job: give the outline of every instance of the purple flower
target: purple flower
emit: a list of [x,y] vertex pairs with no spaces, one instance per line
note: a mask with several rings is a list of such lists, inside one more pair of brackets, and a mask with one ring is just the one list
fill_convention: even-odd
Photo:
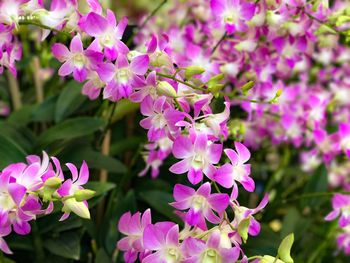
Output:
[[96,13],[92,12],[87,15],[87,16],[80,20],[79,24],[82,29],[89,35],[95,37],[95,39],[91,45],[95,47],[99,50],[104,50],[104,54],[107,59],[111,61],[115,60],[119,55],[126,55],[129,51],[128,47],[121,41],[122,36],[127,25],[128,21],[126,17],[122,18],[117,25],[116,19],[114,14],[111,10],[107,10],[106,18]]
[[255,184],[252,178],[249,177],[250,173],[250,164],[245,164],[250,158],[250,153],[248,149],[242,144],[238,142],[234,142],[236,151],[229,149],[225,149],[224,151],[230,160],[231,164],[226,163],[218,169],[213,178],[217,182],[221,185],[226,188],[231,188],[233,185],[235,189],[237,188],[236,181],[240,182],[247,191],[253,192],[255,188]]
[[[193,226],[197,226],[205,231],[206,227],[205,219],[214,224],[220,223],[220,217],[227,207],[229,202],[229,196],[226,194],[211,194],[211,188],[209,182],[202,184],[196,192],[193,188],[179,184],[176,184],[174,188],[174,193],[175,202],[170,204],[177,209],[181,210],[185,210],[190,209],[184,214],[184,219],[189,225]],[[215,214],[214,211],[218,213],[218,215]]]
[[235,247],[229,248],[225,248],[221,246],[221,236],[219,230],[214,230],[210,235],[206,242],[191,237],[187,238],[184,242],[184,250],[187,257],[183,262],[186,263],[214,262],[235,263],[238,259],[240,255],[240,249]]
[[66,76],[72,73],[75,80],[80,82],[84,81],[87,77],[89,70],[95,67],[95,65],[102,62],[102,54],[91,49],[84,50],[83,45],[81,41],[80,35],[76,35],[72,40],[70,44],[70,50],[64,45],[59,43],[55,43],[52,48],[52,53],[59,61],[64,63],[60,68],[58,74],[61,76]]
[[146,227],[143,234],[143,240],[144,248],[151,251],[155,251],[155,252],[145,257],[142,261],[144,263],[148,263],[179,262],[183,259],[182,253],[179,242],[179,226],[174,224],[170,222],[161,222],[154,225],[151,224]]
[[254,4],[239,0],[211,0],[210,4],[213,15],[216,19],[219,25],[224,25],[226,30],[229,34],[233,33],[236,31],[246,31],[248,27],[245,22],[251,20],[254,15],[255,11],[255,6]]
[[115,64],[109,63],[101,64],[97,70],[101,80],[107,83],[106,87],[104,88],[103,95],[104,99],[109,99],[113,101],[117,101],[123,98],[128,98],[132,92],[132,88],[144,85],[143,75],[147,72],[149,63],[149,59],[148,55],[140,55],[135,57],[131,60],[130,64],[125,56],[119,56]]
[[333,220],[339,216],[340,216],[339,221],[339,226],[343,228],[350,225],[350,196],[348,195],[339,194],[335,194],[332,199],[332,203],[333,211],[328,214],[325,218],[325,220],[329,221]]
[[208,140],[206,135],[200,133],[196,135],[189,137],[180,136],[175,139],[173,146],[173,154],[176,158],[183,159],[170,167],[170,171],[176,174],[180,174],[188,172],[188,177],[189,181],[193,184],[197,184],[201,181],[203,177],[203,173],[210,178],[215,172],[215,167],[212,165],[218,163],[221,157],[222,149],[222,144],[215,144]]

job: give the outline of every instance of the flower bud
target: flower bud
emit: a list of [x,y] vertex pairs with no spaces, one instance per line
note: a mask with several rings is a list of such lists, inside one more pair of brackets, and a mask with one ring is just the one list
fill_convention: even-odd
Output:
[[77,190],[74,194],[74,198],[79,202],[87,200],[91,198],[95,195],[96,192],[88,189],[80,189],[82,190]]
[[205,72],[205,69],[201,67],[197,66],[189,66],[185,68],[185,78],[187,79],[191,79],[193,76],[198,75],[199,75]]
[[251,90],[254,86],[255,82],[254,84],[254,81],[250,81],[248,82],[241,87],[242,91],[244,95],[247,95],[249,90]]
[[238,228],[238,232],[242,239],[244,243],[245,243],[248,238],[248,231],[250,223],[250,218],[246,218],[244,219],[239,223]]
[[261,263],[286,263],[282,261],[278,259],[277,259],[274,257],[268,255],[264,255],[266,256],[263,256],[260,262]]
[[79,202],[74,198],[70,198],[65,201],[64,200],[64,205],[62,209],[63,212],[68,213],[72,212],[79,216],[80,217],[86,219],[90,219],[90,213],[88,208],[83,202]]
[[278,249],[278,257],[286,263],[293,263],[294,261],[291,256],[290,253],[290,251],[294,241],[294,233],[290,234],[286,237],[283,240],[280,245]]
[[157,91],[159,95],[164,95],[168,97],[175,98],[177,96],[176,91],[173,86],[166,81],[159,81],[157,85]]
[[61,182],[62,182],[60,178],[53,176],[55,177],[51,177],[46,180],[44,184],[44,187],[48,187],[53,189],[57,189],[61,186]]

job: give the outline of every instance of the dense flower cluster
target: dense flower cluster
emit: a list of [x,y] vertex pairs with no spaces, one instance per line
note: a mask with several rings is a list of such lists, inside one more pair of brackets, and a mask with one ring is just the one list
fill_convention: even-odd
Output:
[[1,171],[0,176],[0,250],[6,253],[12,253],[3,238],[13,231],[20,235],[27,235],[31,230],[30,221],[35,220],[38,216],[50,214],[54,208],[54,201],[62,202],[62,209],[63,215],[60,220],[64,220],[69,217],[71,212],[83,218],[91,218],[86,200],[93,196],[94,192],[89,190],[83,189],[82,185],[88,181],[89,173],[87,165],[84,161],[78,173],[77,167],[70,163],[66,164],[71,173],[71,178],[65,179],[58,159],[54,157],[49,158],[47,154],[43,151],[43,159],[35,155],[31,155],[27,156],[27,162],[10,164]]

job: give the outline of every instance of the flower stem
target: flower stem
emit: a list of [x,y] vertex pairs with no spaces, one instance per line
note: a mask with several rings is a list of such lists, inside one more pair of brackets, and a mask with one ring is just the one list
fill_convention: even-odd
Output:
[[19,110],[22,106],[21,96],[17,79],[8,71],[7,70],[7,75],[9,83],[9,88],[11,96],[12,103],[15,110]]
[[212,50],[211,55],[213,55],[217,49],[227,36],[227,32],[225,32],[221,38],[219,40]]
[[198,87],[191,84],[185,81],[179,79],[171,75],[160,73],[159,72],[155,74],[159,75],[158,76],[166,78],[171,79],[177,82],[185,85],[193,89],[202,91],[207,92],[209,91],[207,89]]
[[39,27],[43,29],[49,30],[58,34],[62,34],[67,36],[70,37],[71,35],[67,32],[62,30],[58,30],[54,28],[49,27],[42,24],[38,21],[34,20],[30,20],[24,19],[18,22],[19,25],[31,25]]

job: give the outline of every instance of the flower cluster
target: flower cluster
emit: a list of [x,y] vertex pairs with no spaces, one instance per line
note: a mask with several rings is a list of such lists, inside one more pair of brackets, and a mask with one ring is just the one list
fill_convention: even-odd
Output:
[[339,194],[335,194],[332,199],[332,201],[333,211],[328,214],[325,218],[325,220],[330,221],[335,219],[339,217],[339,219],[338,224],[342,231],[343,232],[339,234],[337,238],[337,242],[339,249],[342,249],[346,254],[350,254],[350,201],[350,197],[349,195]]
[[89,173],[87,165],[84,161],[79,172],[75,165],[68,163],[66,164],[71,173],[71,178],[65,179],[58,159],[54,157],[49,158],[47,154],[43,151],[43,159],[35,155],[31,155],[27,156],[27,162],[10,164],[1,171],[0,176],[0,250],[6,253],[12,253],[3,238],[13,231],[20,235],[27,235],[31,230],[30,221],[35,220],[38,216],[50,214],[54,208],[54,201],[62,202],[62,209],[63,215],[60,220],[65,220],[71,212],[83,218],[91,218],[86,200],[90,198],[94,195],[93,191],[85,189],[82,186],[88,181]]

